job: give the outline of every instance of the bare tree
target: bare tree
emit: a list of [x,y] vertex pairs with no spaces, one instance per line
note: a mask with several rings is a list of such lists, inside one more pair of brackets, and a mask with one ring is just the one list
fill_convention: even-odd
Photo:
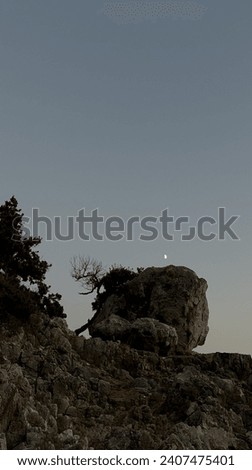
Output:
[[[80,295],[87,295],[92,293],[96,291],[98,295],[102,285],[102,279],[106,272],[102,266],[102,263],[92,258],[78,255],[72,258],[70,262],[71,264],[71,275],[75,281],[80,282],[81,286],[87,291],[85,292],[79,292]],[[75,333],[78,335],[86,330],[92,322],[94,318],[89,321],[81,327],[75,330]]]
[[[107,271],[102,267],[102,263],[92,258],[78,255],[78,257],[74,256],[70,262],[72,267],[71,274],[75,281],[79,282],[85,291],[78,294],[87,295],[96,291],[96,298],[92,305],[95,313],[91,320],[81,327],[74,331],[78,335],[84,331],[96,321],[98,315],[102,304],[108,296],[119,288],[123,284],[138,275],[144,268],[137,268],[137,272],[135,272],[130,268],[126,268],[120,265],[113,265]],[[99,291],[103,288],[102,292]]]
[[88,295],[96,290],[98,294],[101,284],[101,280],[105,273],[106,272],[102,266],[102,263],[92,258],[78,255],[78,257],[74,256],[70,262],[72,267],[71,274],[75,281],[80,282],[81,286],[87,291],[85,292],[80,292],[79,295]]

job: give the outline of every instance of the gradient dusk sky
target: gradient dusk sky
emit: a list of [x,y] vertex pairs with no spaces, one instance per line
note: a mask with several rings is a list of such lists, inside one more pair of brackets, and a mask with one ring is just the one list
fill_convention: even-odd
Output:
[[[252,166],[252,57],[251,0],[161,0],[122,1],[84,0],[0,0],[0,153],[1,169],[0,204],[15,195],[25,216],[31,217],[33,208],[39,208],[39,215],[51,218],[62,217],[62,233],[67,232],[67,217],[75,217],[82,207],[88,216],[95,208],[103,217],[118,216],[126,222],[130,217],[160,217],[161,211],[167,208],[173,217],[188,216],[192,226],[203,216],[217,218],[219,206],[225,208],[227,218],[240,215],[232,227],[240,239],[234,241],[227,233],[224,240],[204,241],[197,237],[190,241],[181,240],[181,231],[174,232],[174,241],[165,240],[160,233],[154,241],[139,240],[137,227],[132,241],[81,240],[76,232],[70,241],[46,240],[45,224],[39,223],[42,240],[40,255],[53,265],[47,277],[53,292],[61,292],[70,329],[80,327],[91,315],[91,298],[77,295],[81,288],[70,277],[70,258],[76,255],[88,255],[101,261],[106,268],[115,263],[133,267],[161,266],[171,264],[187,266],[208,281],[209,323],[210,330],[206,343],[198,352],[226,351],[252,354],[252,256],[252,205],[251,188]],[[205,226],[206,234],[217,229],[209,224]]]

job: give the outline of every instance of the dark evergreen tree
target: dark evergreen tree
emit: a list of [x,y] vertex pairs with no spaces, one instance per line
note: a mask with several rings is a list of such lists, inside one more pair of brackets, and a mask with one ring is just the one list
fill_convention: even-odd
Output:
[[50,286],[46,285],[45,280],[47,271],[51,265],[45,261],[40,259],[38,252],[33,249],[41,243],[41,238],[37,238],[30,236],[25,236],[23,228],[23,215],[16,199],[13,195],[8,202],[7,200],[0,208],[0,314],[9,313],[18,316],[26,317],[37,308],[51,316],[55,316],[66,317],[60,304],[61,295],[49,293]]
[[0,206],[0,268],[6,276],[12,276],[23,281],[27,281],[31,284],[44,281],[47,270],[50,266],[46,261],[40,260],[38,253],[32,249],[41,243],[41,238],[30,237],[24,237],[22,227],[23,225],[22,220],[24,215],[18,207],[18,204],[16,199],[13,195],[10,200],[6,201],[4,205]]

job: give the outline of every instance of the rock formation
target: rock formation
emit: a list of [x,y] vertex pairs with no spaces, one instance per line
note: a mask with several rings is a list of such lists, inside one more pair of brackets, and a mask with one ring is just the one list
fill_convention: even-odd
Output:
[[188,353],[197,346],[204,344],[208,331],[208,318],[209,314],[206,296],[207,283],[204,279],[200,279],[191,269],[171,265],[164,267],[150,267],[141,272],[133,279],[120,286],[112,295],[107,298],[89,329],[91,336],[96,336],[111,340],[119,340],[140,349],[159,352],[159,348],[163,355],[174,352],[183,353]]
[[[45,313],[35,312],[25,321],[8,314],[0,321],[0,449],[161,449],[252,449],[252,356],[226,353],[198,354],[190,350],[195,346],[201,344],[206,335],[208,310],[205,295],[206,283],[189,270],[171,267],[167,268],[149,268],[127,285],[127,289],[108,298],[100,313],[111,312],[105,323],[105,316],[94,325],[99,336],[87,339],[82,336],[78,337],[69,330],[64,319],[48,317]],[[183,335],[182,324],[189,334]],[[161,280],[158,285],[154,273]],[[148,335],[153,345],[148,345]]]

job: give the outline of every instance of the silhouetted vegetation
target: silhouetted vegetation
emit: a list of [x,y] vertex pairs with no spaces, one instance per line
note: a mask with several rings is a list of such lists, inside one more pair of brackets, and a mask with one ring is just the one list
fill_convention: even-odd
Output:
[[[144,268],[137,268],[137,272],[130,268],[126,268],[122,266],[117,266],[115,265],[110,267],[108,272],[104,275],[100,281],[100,287],[98,291],[95,299],[91,306],[96,313],[98,311],[107,298],[109,296],[114,293],[118,293],[122,285],[131,280],[138,275],[138,273]],[[100,292],[100,290],[102,287],[104,291]]]
[[66,317],[60,304],[61,295],[57,293],[55,294],[49,292],[50,286],[46,285],[45,280],[46,274],[51,265],[45,261],[40,259],[38,252],[33,249],[41,243],[41,238],[37,238],[24,235],[22,219],[24,215],[18,207],[18,202],[13,195],[10,200],[5,202],[0,208],[0,317],[9,314],[25,319],[32,313],[39,310],[47,314],[51,317],[55,316]]
[[87,292],[80,292],[80,295],[87,295],[96,291],[96,295],[95,299],[92,303],[92,308],[95,313],[91,320],[76,330],[75,331],[77,335],[86,330],[95,319],[106,299],[113,293],[118,293],[121,287],[127,282],[131,280],[139,274],[145,268],[138,267],[136,272],[130,267],[126,268],[121,265],[112,265],[107,272],[102,268],[102,263],[90,258],[91,257],[78,256],[80,257],[74,257],[71,262],[72,270],[71,274],[74,279],[79,282],[86,291]]

